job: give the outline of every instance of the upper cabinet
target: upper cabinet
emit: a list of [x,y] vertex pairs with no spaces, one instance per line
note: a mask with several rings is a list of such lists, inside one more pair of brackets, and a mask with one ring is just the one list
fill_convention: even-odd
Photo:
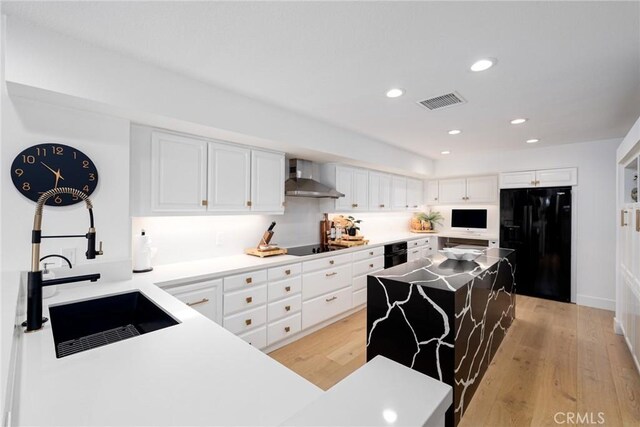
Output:
[[134,216],[174,214],[242,213],[256,212],[284,213],[285,154],[253,149],[239,145],[183,136],[136,127],[133,131],[136,140],[132,140],[132,188],[132,211]]
[[375,172],[369,172],[369,211],[391,210],[391,176],[387,174]]
[[253,211],[266,212],[271,212],[284,211],[284,192],[281,184],[285,182],[285,159],[283,154],[256,150],[252,150],[251,165],[251,206]]
[[496,203],[498,200],[498,182],[496,176],[484,176],[480,177],[473,177],[446,179],[438,180],[436,188],[436,181],[430,181],[428,184],[428,203],[433,204],[449,204],[472,203]]
[[412,210],[416,210],[422,205],[423,201],[423,182],[424,181],[412,178],[407,178],[406,190],[407,192],[407,204],[408,209]]
[[542,187],[570,186],[577,185],[577,168],[561,168],[557,169],[551,169],[500,173],[500,188],[519,188]]
[[168,134],[153,132],[151,142],[151,209],[156,212],[175,212],[190,211],[199,212],[206,211],[207,187],[207,142],[205,141]]
[[392,209],[397,210],[402,210],[408,208],[407,201],[407,178],[399,176],[393,176],[391,182],[391,189]]
[[251,211],[251,184],[250,180],[251,162],[251,150],[247,148],[228,144],[210,142],[209,149],[208,209],[212,211],[233,212]]
[[345,195],[345,196],[330,202],[328,208],[332,208],[338,211],[365,211],[369,210],[369,172],[366,170],[332,164],[323,165],[323,181]]

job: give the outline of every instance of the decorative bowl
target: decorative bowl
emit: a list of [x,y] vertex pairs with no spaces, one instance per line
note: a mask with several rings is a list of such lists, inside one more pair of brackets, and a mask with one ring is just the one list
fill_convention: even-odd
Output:
[[479,257],[479,256],[483,254],[483,251],[476,249],[471,249],[449,248],[444,249],[437,251],[443,255],[447,258],[453,260],[457,260],[472,261]]

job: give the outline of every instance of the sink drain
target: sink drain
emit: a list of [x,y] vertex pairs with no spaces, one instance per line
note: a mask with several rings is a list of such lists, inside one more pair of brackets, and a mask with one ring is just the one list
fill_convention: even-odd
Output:
[[109,344],[130,338],[140,335],[137,329],[129,323],[128,325],[115,328],[75,339],[62,342],[57,345],[57,357],[59,358]]

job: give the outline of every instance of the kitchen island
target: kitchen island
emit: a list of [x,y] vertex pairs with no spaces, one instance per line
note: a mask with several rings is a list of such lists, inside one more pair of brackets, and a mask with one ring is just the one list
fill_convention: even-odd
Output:
[[449,260],[440,254],[396,266],[367,277],[367,360],[381,355],[449,384],[454,388],[453,404],[447,413],[446,422],[448,426],[457,425],[489,364],[515,317],[515,251],[508,249],[488,249],[474,261],[459,261]]

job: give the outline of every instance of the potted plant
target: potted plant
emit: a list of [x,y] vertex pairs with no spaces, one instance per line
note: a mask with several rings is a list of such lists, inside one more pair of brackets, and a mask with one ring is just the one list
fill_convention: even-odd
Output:
[[347,219],[348,221],[346,227],[345,225],[345,230],[346,230],[349,236],[356,236],[358,231],[360,230],[359,225],[362,221],[363,220],[357,220],[353,217],[348,215]]
[[435,225],[442,225],[442,221],[444,218],[440,212],[431,210],[427,213],[423,212],[416,214],[416,219],[420,222],[420,226],[419,230],[435,230]]

